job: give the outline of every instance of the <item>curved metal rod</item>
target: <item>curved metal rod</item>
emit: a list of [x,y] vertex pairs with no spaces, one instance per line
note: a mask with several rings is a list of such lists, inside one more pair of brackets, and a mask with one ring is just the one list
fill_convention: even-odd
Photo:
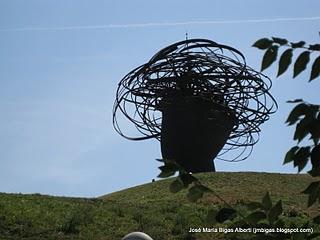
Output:
[[[131,140],[143,140],[153,138],[160,140],[161,132],[161,108],[178,97],[198,98],[220,106],[236,117],[237,123],[233,129],[223,149],[217,158],[226,161],[240,161],[245,159],[251,154],[252,146],[259,141],[260,125],[269,119],[269,115],[275,112],[278,107],[275,100],[269,91],[272,85],[271,79],[247,66],[244,55],[236,49],[205,39],[190,39],[175,43],[159,51],[146,63],[136,68],[130,72],[119,82],[113,110],[113,124],[116,131],[122,136]],[[119,113],[134,124],[140,136],[133,137],[123,132],[119,122]],[[233,158],[223,158],[228,152],[232,152]]]

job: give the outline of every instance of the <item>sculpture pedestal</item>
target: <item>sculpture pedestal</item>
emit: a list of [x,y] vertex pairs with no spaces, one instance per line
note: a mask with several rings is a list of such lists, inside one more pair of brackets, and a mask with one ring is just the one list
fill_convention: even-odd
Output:
[[176,98],[174,99],[166,100],[161,109],[162,113],[161,151],[163,159],[170,159],[174,160],[186,170],[193,173],[200,172],[214,172],[215,168],[213,160],[223,147],[236,123],[236,118],[225,108],[220,105],[211,103],[197,98]]

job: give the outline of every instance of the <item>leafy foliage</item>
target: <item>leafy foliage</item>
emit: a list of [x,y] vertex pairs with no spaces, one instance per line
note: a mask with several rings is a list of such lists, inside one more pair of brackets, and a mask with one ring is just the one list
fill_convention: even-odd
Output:
[[[176,164],[174,160],[159,160],[165,164],[165,165],[158,168],[162,171],[159,176],[165,175],[173,169],[164,166],[168,165],[170,166],[175,165],[176,169],[179,173],[178,177],[170,184],[170,191],[176,193],[184,189],[188,189],[187,197],[190,202],[196,202],[204,196],[204,193],[213,194],[219,198],[225,205],[219,209],[214,208],[209,210],[206,217],[206,221],[208,225],[213,225],[222,224],[233,229],[238,228],[258,228],[260,227],[265,229],[286,228],[310,228],[319,221],[320,217],[316,217],[312,220],[310,219],[301,222],[301,218],[288,219],[293,216],[285,216],[283,206],[282,200],[278,200],[274,205],[268,191],[264,196],[261,202],[251,202],[247,204],[248,209],[252,209],[244,214],[228,203],[221,197],[215,193],[212,189],[203,185],[196,177],[191,174],[186,172],[183,168]],[[239,239],[308,239],[313,239],[319,236],[319,234],[305,233],[299,233],[286,234],[282,232],[277,232],[275,233],[249,234],[244,238],[240,238],[241,234],[228,234],[226,237],[234,240]],[[304,150],[307,148],[300,148],[295,146],[286,154],[287,162],[295,161],[291,159],[298,159],[297,161],[300,165],[300,155],[305,155],[311,151]],[[305,192],[312,196],[312,203],[309,196],[309,206],[311,206],[318,198],[320,202],[320,181],[312,184]]]
[[231,220],[235,218],[236,216],[237,211],[233,208],[227,207],[225,207],[221,209],[216,213],[215,218],[215,220],[220,223],[222,223],[228,220]]
[[311,54],[317,56],[313,62],[309,81],[312,81],[320,76],[320,44],[311,44],[307,45],[305,41],[294,42],[290,42],[287,40],[282,38],[272,37],[271,39],[265,38],[260,39],[255,42],[252,46],[265,51],[263,58],[261,68],[261,72],[269,67],[277,60],[278,54],[280,48],[288,48],[280,54],[280,59],[278,65],[278,72],[277,76],[279,76],[286,72],[291,64],[292,63],[293,53],[300,52],[294,63],[293,72],[293,78],[294,78],[304,71],[305,71],[310,61]]
[[[289,126],[296,125],[293,140],[297,141],[297,145],[291,148],[286,154],[283,163],[285,164],[293,162],[294,167],[298,167],[299,172],[303,170],[309,161],[312,163],[312,169],[308,172],[312,177],[320,177],[320,147],[319,143],[320,137],[320,105],[307,103],[302,98],[287,102],[297,104],[290,113],[286,121]],[[308,68],[307,67],[311,59],[311,55],[316,56],[312,58],[313,60],[309,81],[312,81],[320,76],[320,44],[308,44],[304,41],[295,42],[290,42],[285,39],[272,37],[271,39],[263,38],[255,42],[252,46],[265,51],[263,58],[261,70],[268,68],[277,58],[277,53],[270,54],[274,49],[287,48],[281,55],[278,65],[278,77],[287,71],[292,63],[294,53],[300,52],[297,57],[293,65],[293,79]],[[303,192],[309,195],[308,207],[312,205],[320,198],[319,182],[315,181],[308,186]],[[313,144],[302,146],[303,147],[298,146],[308,135]]]
[[188,193],[187,195],[188,199],[192,202],[195,202],[201,198],[202,198],[205,193],[211,191],[208,187],[204,186],[199,180],[190,173],[185,170],[178,164],[173,160],[165,159],[159,159],[157,160],[161,162],[165,164],[164,165],[159,167],[161,171],[159,175],[157,176],[160,178],[165,178],[173,175],[177,172],[179,172],[179,174],[176,180],[175,180],[171,183],[169,188],[172,193],[176,193],[184,189],[188,189]]
[[301,53],[296,60],[296,61],[294,65],[294,71],[293,78],[294,78],[299,75],[299,74],[305,70],[307,65],[310,60],[310,51],[305,51]]
[[272,206],[272,202],[268,191],[264,197],[263,197],[262,201],[261,208],[266,211],[270,210]]
[[[284,229],[293,228],[308,228],[310,229],[316,225],[320,220],[320,215],[311,220],[304,217],[303,215],[299,216],[286,214],[283,209],[282,201],[280,200],[273,204],[268,191],[260,202],[252,202],[247,205],[248,211],[243,214],[241,214],[237,211],[233,209],[223,208],[219,210],[210,210],[208,214],[207,220],[209,224],[214,224],[223,223],[227,224],[227,227],[234,228],[242,228],[251,229],[255,228],[272,229],[280,228]],[[264,232],[255,234],[227,234],[225,238],[234,240],[241,239],[305,239],[316,239],[320,234],[318,233],[308,233],[294,232],[291,234],[287,234],[283,232],[272,231],[268,233]]]
[[169,177],[173,175],[178,171],[179,171],[180,167],[176,162],[171,160],[165,159],[157,159],[157,161],[165,163],[164,164],[164,165],[159,167],[159,168],[161,171],[159,175],[157,176],[160,178],[165,178]]
[[[211,211],[215,221],[215,213],[223,208],[231,208],[223,202],[206,192],[203,198],[194,203],[189,201],[186,196],[188,189],[184,189],[176,194],[168,194],[170,184],[178,178],[172,178],[153,182],[143,185],[112,193],[100,198],[78,198],[56,197],[39,195],[7,194],[0,193],[0,239],[13,240],[58,240],[119,239],[130,232],[139,230],[145,232],[153,238],[161,240],[174,240],[187,239],[189,227],[212,226],[214,225],[224,227],[231,222],[207,224],[207,215]],[[295,188],[302,189],[310,180],[306,175],[261,173],[236,173],[217,172],[191,175],[209,188],[213,189],[235,209],[246,217],[257,208],[257,203],[259,204],[259,196],[263,196],[266,188],[272,192],[272,196],[281,196],[284,209],[284,216],[289,215],[291,207],[296,209],[298,217],[310,214],[309,220],[316,217],[312,212],[315,208],[307,209],[304,203],[307,199],[303,194],[295,194]],[[197,233],[193,236],[197,239],[225,239],[226,234],[208,233]],[[258,202],[252,203],[249,210],[244,209],[244,204],[248,204],[247,199]],[[316,232],[320,232],[320,225],[314,228]],[[75,227],[68,229],[68,224]],[[295,182],[294,186],[289,184]]]
[[[312,169],[308,172],[311,176],[316,177],[320,176],[320,149],[319,145],[320,133],[320,105],[312,104],[306,102],[301,99],[295,99],[287,102],[296,104],[287,119],[286,123],[290,126],[296,124],[293,140],[297,141],[297,145],[291,148],[287,153],[284,160],[284,164],[293,162],[294,167],[298,167],[299,172],[303,170],[310,160],[312,164]],[[319,54],[320,48],[320,44],[306,45],[305,41],[293,42],[280,38],[272,37],[272,39],[264,38],[260,39],[253,44],[253,46],[265,51],[262,61],[261,70],[263,71],[272,65],[277,60],[280,48],[287,47],[280,57],[277,76],[280,76],[288,70],[293,61],[294,53],[302,50],[294,62],[293,71],[293,79],[306,70],[311,58],[311,54]],[[224,223],[229,220],[236,226],[242,226],[247,227],[260,225],[265,228],[280,227],[285,227],[282,202],[280,199],[274,206],[268,193],[267,192],[260,203],[251,203],[251,207],[254,206],[253,210],[249,214],[243,215],[232,207],[226,202],[220,198],[227,205],[218,211],[214,209],[209,211],[206,218],[209,224]],[[201,184],[199,180],[185,171],[173,161],[163,160],[165,165],[160,167],[161,172],[158,177],[172,176],[178,171],[179,175],[177,179],[173,181],[170,187],[171,192],[178,192],[185,188],[189,188],[187,196],[190,201],[195,202],[203,197],[204,193],[214,194],[219,197],[213,190]],[[308,200],[308,207],[312,206],[318,199],[320,204],[320,181],[314,181],[302,192],[309,195]],[[265,234],[255,236],[247,239],[291,239],[291,235],[286,235],[282,233],[276,233],[267,235]],[[320,76],[320,55],[313,62],[309,82]],[[292,233],[292,239],[312,239],[318,237],[320,234],[300,233]],[[290,227],[306,227],[310,226],[311,222],[306,222],[301,225],[296,221],[292,221]],[[298,146],[308,135],[313,142],[314,145]],[[313,222],[318,224],[320,216],[314,218]],[[238,239],[236,235],[231,239]]]
[[262,50],[267,49],[271,47],[273,43],[273,41],[268,39],[269,38],[264,38],[260,39],[253,44],[253,46],[258,48]]
[[312,66],[311,74],[310,78],[310,82],[311,81],[316,78],[320,75],[320,56],[316,58]]
[[309,194],[308,205],[308,207],[312,205],[313,205],[318,199],[320,203],[320,181],[315,181],[317,182],[313,182],[302,192],[308,194]]
[[266,51],[263,58],[262,62],[261,71],[262,71],[267,68],[275,61],[276,61],[277,56],[278,52],[278,48],[280,48],[276,45],[272,45],[274,46],[269,47]]
[[286,50],[282,53],[282,54],[279,61],[279,67],[277,76],[279,76],[283,74],[288,68],[290,65],[292,61],[293,51],[294,50],[290,48]]

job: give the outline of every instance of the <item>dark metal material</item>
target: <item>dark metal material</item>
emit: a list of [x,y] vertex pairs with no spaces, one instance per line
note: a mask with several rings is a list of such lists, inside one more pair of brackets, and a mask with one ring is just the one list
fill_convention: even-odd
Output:
[[[189,171],[193,172],[214,171],[213,158],[229,161],[240,161],[245,159],[250,155],[253,145],[259,140],[260,125],[269,119],[269,115],[277,109],[276,102],[269,92],[271,85],[270,79],[246,65],[244,56],[236,49],[204,39],[190,39],[173,44],[163,49],[156,54],[146,63],[128,73],[119,83],[113,111],[113,124],[118,133],[131,140],[140,140],[155,138],[161,142],[162,157],[174,159]],[[130,137],[123,133],[118,113],[121,113],[135,125],[140,136]]]
[[215,171],[215,167],[213,161],[226,142],[236,122],[235,116],[229,113],[228,109],[225,109],[219,105],[213,104],[198,97],[192,98],[182,98],[171,99],[171,104],[162,108],[161,150],[163,158],[168,159],[174,159],[189,172],[202,172]]

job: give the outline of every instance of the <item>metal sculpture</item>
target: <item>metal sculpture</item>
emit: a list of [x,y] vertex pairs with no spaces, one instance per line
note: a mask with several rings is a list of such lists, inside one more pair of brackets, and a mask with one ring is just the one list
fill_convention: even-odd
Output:
[[[227,161],[240,161],[245,159],[250,155],[253,145],[259,140],[260,125],[269,119],[269,115],[277,110],[277,103],[270,93],[271,83],[269,78],[247,66],[243,54],[234,48],[204,39],[191,39],[175,43],[159,51],[146,63],[129,72],[120,82],[118,86],[113,112],[113,124],[118,133],[128,139],[135,140],[141,140],[156,138],[161,142],[162,157],[166,159],[173,159],[189,172],[202,172],[215,171],[213,159],[215,158]],[[123,132],[118,113],[134,124],[140,136],[131,137]]]

